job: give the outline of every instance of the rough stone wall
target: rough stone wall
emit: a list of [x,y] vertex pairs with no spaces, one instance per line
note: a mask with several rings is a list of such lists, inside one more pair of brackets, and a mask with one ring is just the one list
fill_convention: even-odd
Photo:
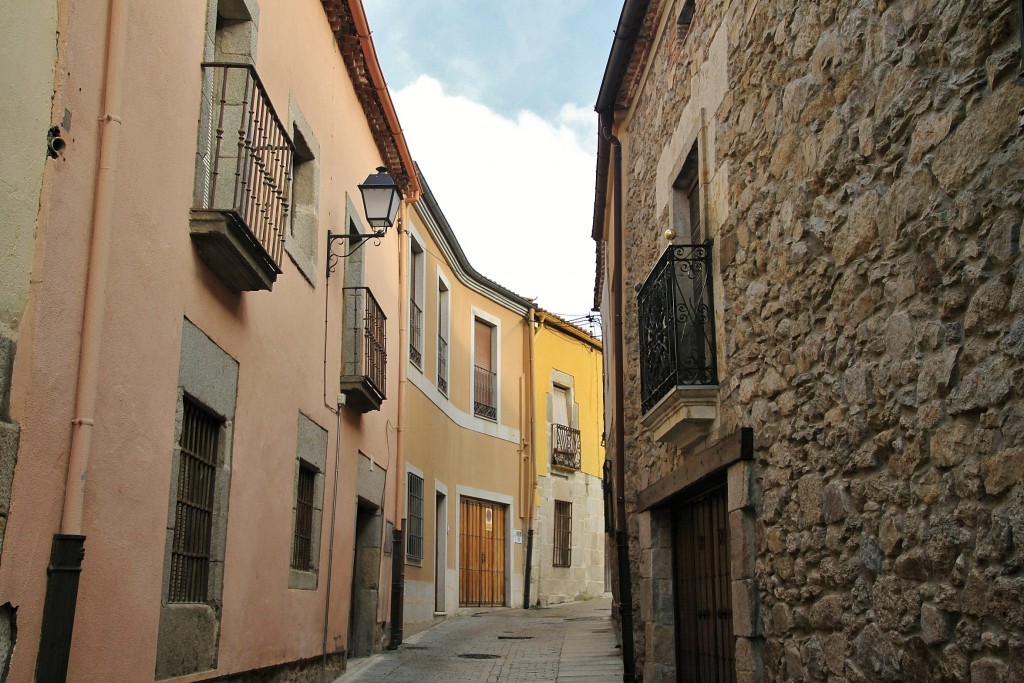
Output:
[[[574,472],[567,475],[554,473],[537,478],[537,492],[542,502],[535,512],[534,527],[534,548],[531,596],[534,604],[547,605],[590,599],[604,594],[605,574],[605,544],[603,491],[600,478],[581,472]],[[554,500],[571,501],[572,507],[571,567],[554,567]]]
[[[1017,3],[1010,0],[735,0],[708,0],[699,4],[690,36],[660,41],[627,125],[626,285],[642,281],[662,250],[669,211],[656,200],[658,157],[699,80],[692,78],[720,25],[728,31],[728,93],[711,117],[709,146],[729,171],[727,208],[714,232],[721,407],[710,441],[744,426],[753,427],[757,452],[756,574],[766,680],[1024,680],[1024,383],[1024,270],[1020,258],[1024,156]],[[630,428],[626,435],[628,507],[637,491],[683,463],[683,455]],[[626,426],[640,417],[636,304],[626,301]],[[629,515],[633,579],[640,574],[639,515]],[[634,630],[639,671],[649,651],[642,619]]]

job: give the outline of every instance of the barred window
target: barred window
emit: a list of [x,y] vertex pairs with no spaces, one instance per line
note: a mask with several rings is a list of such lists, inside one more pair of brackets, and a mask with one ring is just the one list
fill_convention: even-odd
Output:
[[567,501],[556,501],[554,505],[554,533],[553,566],[560,567],[571,567],[571,517],[572,503]]
[[179,447],[180,453],[174,527],[173,531],[168,603],[202,603],[208,600],[210,558],[219,432],[222,422],[186,396],[183,405],[184,413]]
[[414,559],[422,559],[423,555],[423,479],[410,471],[408,475],[408,500],[407,517],[408,527],[406,552],[408,557]]
[[291,568],[302,571],[310,571],[312,564],[312,537],[315,482],[317,471],[314,467],[304,461],[300,461],[297,485]]

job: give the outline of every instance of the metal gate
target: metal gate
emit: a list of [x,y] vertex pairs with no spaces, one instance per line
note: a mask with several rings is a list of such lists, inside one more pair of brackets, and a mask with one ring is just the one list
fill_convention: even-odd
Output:
[[722,482],[673,507],[674,590],[677,624],[676,632],[677,680],[705,683],[727,683],[736,681],[731,605],[727,497],[726,483]]
[[505,563],[506,556],[505,519],[506,509],[504,505],[476,499],[462,497],[460,501],[459,596],[460,606],[502,606],[506,605],[505,586]]

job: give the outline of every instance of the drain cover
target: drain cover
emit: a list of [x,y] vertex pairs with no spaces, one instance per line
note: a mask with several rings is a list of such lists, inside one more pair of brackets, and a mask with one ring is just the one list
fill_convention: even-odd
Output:
[[497,637],[498,639],[507,640],[525,640],[532,639],[532,636],[524,636],[506,635],[502,635]]
[[428,647],[415,645],[403,645],[403,649],[408,650],[425,650],[429,649]]
[[472,653],[466,654],[461,654],[457,656],[461,658],[472,659],[496,659],[500,657],[500,655],[494,654]]

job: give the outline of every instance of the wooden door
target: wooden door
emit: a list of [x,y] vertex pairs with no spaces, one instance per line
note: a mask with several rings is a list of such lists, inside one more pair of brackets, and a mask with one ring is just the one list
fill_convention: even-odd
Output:
[[727,490],[724,482],[673,508],[674,589],[676,609],[677,680],[699,683],[728,683],[736,680],[731,607],[727,498]]
[[505,584],[506,545],[505,530],[506,506],[495,503],[471,498],[462,497],[460,501],[459,596],[460,606],[502,606],[506,605]]

